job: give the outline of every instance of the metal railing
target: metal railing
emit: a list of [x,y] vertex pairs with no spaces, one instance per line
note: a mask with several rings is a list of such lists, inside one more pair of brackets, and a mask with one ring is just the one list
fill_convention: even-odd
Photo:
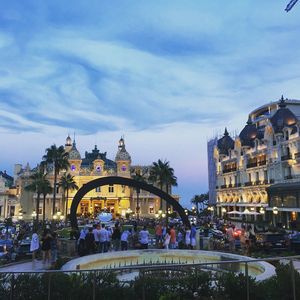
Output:
[[[290,290],[293,300],[297,300],[296,293],[296,286],[294,262],[300,260],[300,256],[291,256],[287,257],[278,257],[243,260],[227,260],[215,262],[191,263],[185,262],[183,261],[179,263],[173,262],[169,263],[153,262],[152,264],[138,265],[134,265],[102,269],[77,270],[67,271],[58,270],[9,272],[0,270],[0,276],[4,275],[7,280],[4,285],[8,290],[8,297],[0,299],[8,299],[13,300],[15,296],[19,291],[16,288],[16,281],[21,280],[20,276],[25,274],[38,277],[44,275],[47,281],[45,287],[45,294],[43,299],[55,299],[55,287],[53,287],[55,280],[55,276],[59,274],[66,275],[71,275],[73,274],[85,276],[84,278],[88,281],[89,287],[91,287],[91,299],[98,299],[96,296],[96,288],[98,288],[96,281],[96,276],[100,274],[106,274],[110,272],[116,273],[120,275],[134,272],[138,272],[139,276],[143,276],[149,272],[160,271],[177,271],[189,273],[191,270],[206,271],[211,271],[212,281],[217,279],[213,277],[213,276],[220,272],[225,273],[231,272],[238,273],[243,273],[246,279],[246,284],[245,299],[250,300],[250,278],[253,278],[249,273],[249,266],[251,263],[264,262],[275,262],[284,261],[289,265],[290,275]],[[147,298],[144,292],[143,293],[141,299],[146,300]],[[130,279],[132,280],[122,281],[128,283],[133,281],[136,279]],[[26,283],[24,283],[22,288],[26,287]],[[66,285],[63,289],[69,289]],[[3,288],[0,292],[0,297],[3,290]],[[143,285],[143,292],[145,288]]]

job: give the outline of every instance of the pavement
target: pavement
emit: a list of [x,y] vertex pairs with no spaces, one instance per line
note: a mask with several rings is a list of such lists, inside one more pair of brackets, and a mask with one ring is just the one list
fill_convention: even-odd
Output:
[[48,269],[49,269],[49,265],[44,265],[41,260],[35,260],[34,262],[32,261],[20,263],[17,263],[6,266],[0,268],[0,272],[25,272],[44,271]]

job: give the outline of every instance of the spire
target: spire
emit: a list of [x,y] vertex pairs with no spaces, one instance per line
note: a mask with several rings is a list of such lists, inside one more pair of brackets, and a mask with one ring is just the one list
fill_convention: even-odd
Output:
[[283,94],[279,102],[279,107],[282,108],[286,107],[286,103],[284,99]]
[[67,135],[65,146],[71,146],[72,145],[72,141],[70,137],[70,134],[68,134],[68,137]]
[[247,123],[247,125],[251,125],[253,123],[250,115],[249,115]]
[[228,136],[229,134],[227,130],[227,127],[225,127],[224,136]]

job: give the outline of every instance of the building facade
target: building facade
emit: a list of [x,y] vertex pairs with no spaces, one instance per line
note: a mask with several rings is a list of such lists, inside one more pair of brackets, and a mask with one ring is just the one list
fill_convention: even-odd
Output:
[[[119,176],[131,178],[138,174],[148,181],[151,166],[146,166],[132,165],[131,156],[126,150],[124,138],[120,139],[117,152],[114,160],[109,159],[106,152],[100,152],[97,146],[90,152],[86,151],[83,158],[77,148],[75,143],[68,135],[65,145],[65,151],[69,153],[68,158],[70,166],[69,170],[60,172],[58,180],[64,173],[70,173],[74,178],[75,183],[79,188],[92,180],[107,176]],[[120,216],[124,217],[130,214],[135,215],[138,209],[139,217],[154,217],[161,206],[159,198],[143,190],[139,191],[139,206],[137,206],[137,191],[133,188],[127,186],[117,185],[100,186],[86,194],[79,204],[77,211],[78,215],[95,216],[102,211],[110,212],[116,217]],[[33,217],[35,213],[36,194],[25,189],[30,182],[30,177],[38,168],[31,169],[28,163],[24,168],[20,165],[15,165],[15,184],[20,191],[20,205],[22,209],[24,219],[29,219]],[[56,211],[64,215],[65,211],[65,201],[67,201],[67,214],[69,213],[73,198],[78,190],[69,190],[67,199],[65,200],[63,194],[63,190],[57,185],[56,206]],[[52,218],[52,212],[53,194],[47,194],[45,198],[45,213],[47,220]],[[47,177],[53,187],[54,177],[54,173],[50,166]],[[39,213],[41,218],[43,212],[42,197],[41,197]],[[162,208],[166,210],[166,206],[163,201]],[[175,195],[172,196],[179,201],[179,197]]]
[[276,224],[280,224],[286,227],[291,227],[299,220],[300,206],[300,137],[299,133],[300,117],[300,100],[284,100],[282,96],[280,101],[274,102],[261,106],[250,113],[247,123],[238,136],[231,137],[226,128],[223,136],[217,140],[215,147],[209,151],[209,155],[213,155],[216,172],[210,176],[209,180],[217,183],[213,188],[215,194],[215,201],[218,214],[240,218],[269,220]]

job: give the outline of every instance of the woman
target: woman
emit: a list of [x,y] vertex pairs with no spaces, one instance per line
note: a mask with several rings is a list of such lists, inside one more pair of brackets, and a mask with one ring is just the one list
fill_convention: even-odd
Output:
[[34,264],[40,245],[39,242],[39,238],[37,233],[36,232],[35,230],[32,236],[30,247],[30,252],[32,252],[32,260]]
[[169,249],[169,246],[171,237],[170,233],[170,229],[168,229],[165,235],[164,242],[164,247],[165,249]]
[[191,245],[191,228],[190,226],[186,226],[185,235],[185,244],[187,249],[190,249]]
[[45,265],[47,262],[49,265],[50,261],[50,257],[51,243],[52,237],[49,229],[45,229],[42,238],[42,248],[41,246],[43,257],[43,264]]

